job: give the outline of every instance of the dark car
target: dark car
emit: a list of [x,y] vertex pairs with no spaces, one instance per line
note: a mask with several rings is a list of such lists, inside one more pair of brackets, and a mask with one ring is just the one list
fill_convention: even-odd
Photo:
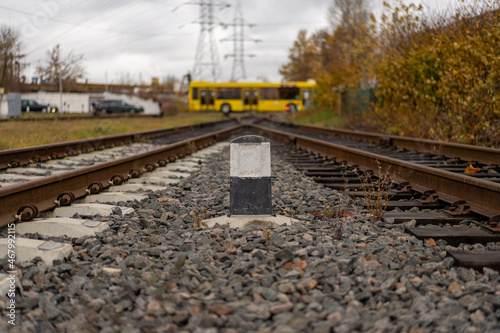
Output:
[[144,110],[142,106],[137,106],[129,103],[122,100],[103,100],[96,105],[94,111],[94,115],[97,115],[111,113],[122,113],[127,112],[131,114],[143,112]]
[[50,104],[46,104],[34,99],[25,99],[21,100],[21,109],[22,111],[31,112],[49,112],[54,113],[58,112],[58,108],[55,106],[51,106]]

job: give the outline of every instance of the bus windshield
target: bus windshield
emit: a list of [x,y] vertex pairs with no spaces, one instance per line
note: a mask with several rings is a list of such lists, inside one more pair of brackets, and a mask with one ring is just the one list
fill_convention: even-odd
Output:
[[300,99],[300,89],[296,87],[283,87],[279,88],[279,99],[283,99],[296,100]]

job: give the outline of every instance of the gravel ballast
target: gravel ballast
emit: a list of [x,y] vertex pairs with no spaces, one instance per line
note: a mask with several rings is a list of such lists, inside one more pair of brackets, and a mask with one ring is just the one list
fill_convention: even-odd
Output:
[[[224,225],[204,229],[201,220],[229,213],[229,148],[222,153],[203,160],[199,172],[140,202],[118,203],[135,209],[135,213],[123,216],[118,209],[112,217],[92,217],[109,222],[110,229],[91,237],[74,238],[58,237],[52,240],[74,242],[74,255],[66,262],[56,262],[49,268],[42,261],[18,264],[19,278],[25,292],[16,298],[16,326],[8,325],[7,308],[9,297],[0,296],[1,332],[254,332],[462,332],[467,333],[500,332],[500,273],[487,268],[481,271],[454,266],[453,259],[445,256],[448,249],[455,249],[443,241],[425,242],[404,233],[404,226],[380,222],[371,222],[366,213],[352,200],[335,191],[323,187],[277,158],[273,156],[272,177],[273,213],[293,217],[301,221],[292,226],[258,227],[231,229]],[[459,250],[500,250],[499,242],[486,245],[460,245]],[[1,263],[5,268],[8,262],[4,258]]]

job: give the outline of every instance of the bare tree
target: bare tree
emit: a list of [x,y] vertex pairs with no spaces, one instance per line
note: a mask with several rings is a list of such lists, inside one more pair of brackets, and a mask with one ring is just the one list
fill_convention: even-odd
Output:
[[73,83],[84,77],[85,69],[81,63],[83,59],[83,55],[74,55],[72,51],[63,60],[61,53],[60,45],[58,43],[56,46],[47,52],[48,59],[44,67],[41,65],[37,66],[36,73],[41,76],[44,82],[53,85],[57,85],[59,82],[60,77],[64,84]]
[[370,16],[369,5],[368,6],[369,0],[333,0],[333,4],[329,8],[329,14],[328,16],[331,27],[335,30],[338,27],[345,28],[358,26],[368,24]]
[[171,91],[174,91],[174,89],[177,83],[181,81],[176,77],[173,75],[168,75],[162,79],[162,84],[166,85]]
[[19,39],[20,35],[18,31],[14,30],[8,26],[1,26],[0,31],[0,87],[4,88],[6,91],[18,89],[18,86],[20,73],[24,64],[21,63],[21,59],[25,56],[21,54],[21,43]]

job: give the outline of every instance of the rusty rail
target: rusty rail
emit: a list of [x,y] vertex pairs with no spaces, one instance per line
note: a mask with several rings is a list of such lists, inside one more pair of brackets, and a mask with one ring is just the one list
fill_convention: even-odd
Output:
[[244,125],[238,124],[227,129],[216,131],[212,133],[199,136],[147,152],[132,156],[56,175],[3,188],[0,188],[0,227],[16,221],[29,220],[37,216],[40,212],[54,208],[58,206],[70,205],[74,200],[90,193],[95,194],[112,185],[118,185],[131,178],[135,178],[146,172],[150,172],[159,167],[191,153],[192,149],[196,150],[210,145],[227,138],[243,129]]
[[395,182],[409,181],[413,188],[421,192],[428,190],[436,190],[441,200],[451,204],[459,199],[467,201],[473,211],[490,218],[498,214],[500,205],[500,184],[470,177],[417,164],[375,154],[299,135],[271,129],[257,125],[248,125],[251,129],[261,134],[295,146],[313,151],[329,157],[345,160],[366,169],[377,170],[379,166],[384,170],[390,167],[390,171],[395,173]]
[[188,132],[199,128],[237,121],[233,119],[231,120],[225,120],[217,122],[212,122],[194,125],[188,125],[180,127],[168,128],[125,134],[78,140],[37,146],[0,151],[0,170],[12,167],[16,167],[46,161],[52,159],[62,158],[66,156],[71,156],[117,146],[171,135]]

